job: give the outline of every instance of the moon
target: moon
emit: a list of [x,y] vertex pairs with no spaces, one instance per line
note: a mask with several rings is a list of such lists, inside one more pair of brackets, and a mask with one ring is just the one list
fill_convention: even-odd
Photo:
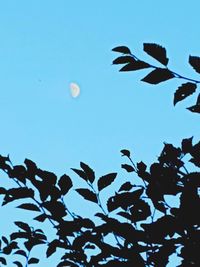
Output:
[[74,98],[78,97],[80,93],[80,88],[78,84],[74,83],[70,83],[70,88],[71,96]]

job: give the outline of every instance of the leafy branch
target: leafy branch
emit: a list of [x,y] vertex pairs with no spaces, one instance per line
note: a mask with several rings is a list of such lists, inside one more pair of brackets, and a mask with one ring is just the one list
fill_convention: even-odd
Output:
[[[136,55],[132,54],[129,48],[125,46],[119,46],[112,49],[112,51],[122,53],[123,55],[113,60],[113,64],[125,64],[119,71],[123,72],[130,71],[134,71],[149,68],[154,69],[149,74],[144,77],[141,81],[146,82],[152,84],[158,84],[165,81],[175,78],[181,79],[187,81],[187,82],[180,85],[174,94],[174,105],[191,95],[195,92],[200,81],[195,79],[189,78],[171,70],[167,67],[169,60],[167,57],[166,49],[158,44],[143,43],[143,50],[149,55],[161,63],[165,67],[159,67],[151,64],[139,59]],[[200,57],[194,56],[190,56],[188,61],[195,71],[200,74]],[[187,108],[190,112],[200,113],[200,93],[197,99],[196,104],[192,106]]]

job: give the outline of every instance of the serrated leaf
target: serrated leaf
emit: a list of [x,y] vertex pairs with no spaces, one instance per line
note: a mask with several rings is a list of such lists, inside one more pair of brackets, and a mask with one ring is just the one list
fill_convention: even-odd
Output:
[[177,102],[181,101],[190,95],[194,93],[197,87],[198,86],[194,83],[189,82],[185,83],[180,86],[179,86],[174,95],[174,104],[175,106]]
[[116,64],[124,64],[128,63],[135,62],[135,59],[131,56],[121,56],[119,57],[112,61],[114,62],[111,63]]
[[124,66],[119,70],[120,72],[127,71],[133,71],[147,68],[152,67],[149,64],[143,61],[137,60],[133,61],[132,62],[127,64]]
[[125,156],[130,157],[130,151],[125,149],[123,149],[120,151],[122,154],[122,156]]
[[98,185],[98,189],[99,191],[103,190],[103,189],[111,184],[115,179],[117,175],[117,173],[110,173],[108,174],[103,176],[99,178],[97,185]]
[[120,166],[128,172],[132,172],[136,170],[133,168],[134,167],[128,164],[123,164]]
[[15,261],[12,263],[17,265],[17,267],[23,267],[23,266],[19,261]]
[[4,265],[7,265],[7,262],[5,258],[1,257],[0,258],[0,263]]
[[151,72],[140,81],[142,81],[152,84],[157,84],[167,80],[171,79],[175,77],[173,73],[167,69],[163,68],[157,68]]
[[82,189],[76,189],[77,192],[85,199],[93,202],[98,203],[97,196],[96,197],[95,193],[88,189],[80,188]]
[[163,47],[157,44],[153,43],[152,44],[148,43],[144,43],[143,46],[144,51],[149,55],[153,57],[153,58],[157,60],[164,65],[167,66],[169,60],[166,55],[166,49]]
[[83,170],[85,173],[87,177],[87,179],[91,182],[89,183],[93,183],[95,179],[95,174],[93,170],[94,169],[92,169],[86,164],[82,162],[80,162],[80,165]]
[[40,211],[40,210],[35,204],[29,203],[26,203],[22,204],[16,207],[19,208],[24,209],[32,211]]
[[185,139],[183,139],[181,145],[182,152],[185,154],[187,153],[191,153],[189,152],[191,151],[193,146],[192,143],[193,137]]
[[126,54],[131,54],[131,52],[129,48],[125,46],[119,46],[114,48],[113,47],[112,51],[121,53]]
[[31,258],[28,260],[28,264],[36,264],[40,261],[39,260],[38,258],[31,257],[33,258]]
[[71,168],[75,173],[79,175],[79,177],[80,177],[86,181],[87,181],[87,176],[84,171],[78,169],[72,168]]
[[141,162],[137,163],[137,167],[138,171],[142,172],[146,171],[147,166],[146,165],[144,162],[140,161]]
[[189,56],[189,63],[194,69],[197,73],[200,73],[200,57],[193,56]]
[[67,194],[70,189],[72,188],[73,184],[70,177],[67,175],[65,174],[61,176],[58,182],[58,185],[61,191],[62,195],[63,195]]

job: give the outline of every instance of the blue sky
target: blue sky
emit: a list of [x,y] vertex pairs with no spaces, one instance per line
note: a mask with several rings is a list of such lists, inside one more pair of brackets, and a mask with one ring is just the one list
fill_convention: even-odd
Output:
[[[142,50],[144,42],[154,42],[166,47],[169,59],[169,67],[173,70],[190,77],[200,79],[187,62],[189,55],[200,56],[199,1],[134,1],[130,0],[120,1],[65,0],[53,1],[26,0],[12,1],[8,0],[0,3],[0,112],[1,116],[0,147],[0,154],[5,155],[9,154],[14,164],[21,164],[25,158],[30,158],[42,168],[53,171],[60,175],[66,172],[76,179],[70,168],[78,168],[81,160],[95,169],[99,176],[114,171],[119,171],[122,160],[119,150],[126,148],[132,151],[135,161],[153,162],[159,154],[163,146],[164,141],[179,144],[181,139],[194,135],[197,141],[200,135],[199,116],[189,112],[184,108],[194,104],[195,96],[173,107],[173,94],[182,81],[175,80],[154,86],[139,81],[148,71],[124,73],[118,73],[118,67],[112,65],[112,60],[118,55],[110,50],[117,45],[126,45],[137,55],[142,58],[154,62]],[[74,99],[70,96],[69,87],[70,82],[76,82],[80,85],[81,93],[79,97]]]

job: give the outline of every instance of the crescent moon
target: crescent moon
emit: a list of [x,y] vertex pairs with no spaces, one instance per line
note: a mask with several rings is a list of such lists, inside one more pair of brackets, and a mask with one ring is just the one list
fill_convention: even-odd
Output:
[[78,97],[80,93],[80,86],[79,88],[78,84],[74,83],[70,83],[70,88],[71,96],[74,98]]

